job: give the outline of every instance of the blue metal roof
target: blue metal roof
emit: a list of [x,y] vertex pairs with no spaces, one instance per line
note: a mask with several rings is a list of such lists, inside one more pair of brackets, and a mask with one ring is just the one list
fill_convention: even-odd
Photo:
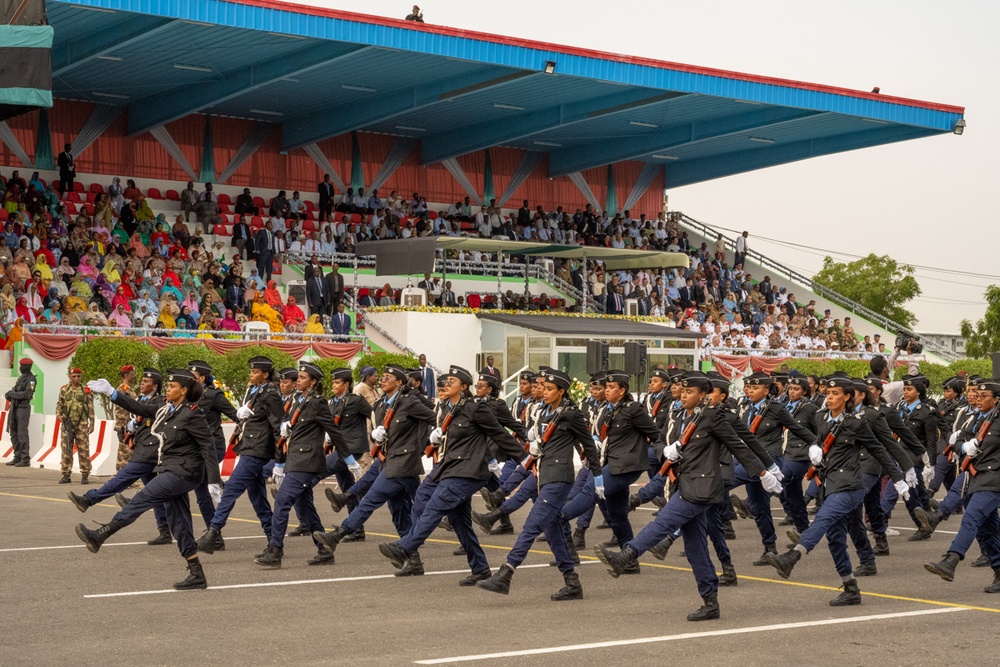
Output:
[[[48,18],[56,33],[53,51],[53,96],[127,106],[129,133],[137,134],[193,113],[239,117],[280,124],[285,151],[355,130],[420,138],[424,164],[500,145],[548,152],[550,177],[627,160],[664,164],[667,188],[826,154],[951,132],[963,115],[963,108],[724,71],[263,0],[59,0],[48,2]],[[544,73],[548,62],[554,63],[554,73]]]

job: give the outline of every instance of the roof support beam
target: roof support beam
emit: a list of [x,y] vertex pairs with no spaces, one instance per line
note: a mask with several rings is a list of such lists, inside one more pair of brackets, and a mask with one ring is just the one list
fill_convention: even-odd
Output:
[[494,66],[423,85],[394,90],[379,91],[371,102],[360,103],[356,102],[332,107],[300,117],[289,119],[283,123],[283,151],[289,151],[304,145],[364,128],[448,100],[453,100],[491,88],[505,85],[529,76],[543,76],[535,71],[517,71],[500,74]]
[[771,126],[813,116],[820,112],[777,107],[761,109],[701,122],[669,127],[653,132],[600,141],[572,148],[554,151],[549,156],[549,177],[555,177],[578,171],[643,157],[700,142],[752,131],[759,131]]
[[682,161],[667,165],[665,187],[673,188],[714,179],[815,157],[940,134],[939,130],[905,126],[894,126],[878,129],[775,145],[738,152]]
[[458,128],[454,130],[426,137],[422,142],[422,163],[426,165],[493,146],[511,142],[554,129],[560,128],[613,114],[633,111],[638,108],[680,97],[684,93],[656,93],[647,89],[631,89],[600,97],[554,106],[527,113],[520,113],[509,118],[490,120]]
[[90,37],[63,44],[54,49],[52,55],[52,74],[54,78],[65,74],[76,67],[102,55],[111,55],[121,51],[135,42],[146,39],[176,23],[176,20],[137,15],[131,15],[128,19],[113,27]]
[[153,128],[259,89],[287,77],[303,74],[315,69],[370,51],[373,47],[354,47],[336,46],[324,43],[306,48],[277,59],[257,63],[241,69],[224,74],[222,79],[186,86],[138,100],[129,105],[128,132],[129,136],[140,134]]

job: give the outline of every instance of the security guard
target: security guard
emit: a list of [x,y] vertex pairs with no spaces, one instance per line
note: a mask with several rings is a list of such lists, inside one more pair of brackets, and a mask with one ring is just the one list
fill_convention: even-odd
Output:
[[[116,471],[120,471],[128,462],[132,450],[126,426],[132,415],[119,406],[114,406],[115,432],[118,438],[118,449],[116,461]],[[134,387],[136,383],[136,376],[134,366],[126,365],[120,368],[119,372],[121,381],[116,391],[123,393],[134,399],[138,396]]]
[[272,382],[273,361],[266,356],[256,356],[249,359],[248,389],[243,404],[236,412],[239,422],[233,435],[239,459],[229,478],[210,524],[198,542],[198,550],[204,553],[212,554],[236,502],[245,491],[265,534],[269,540],[273,516],[272,509],[267,497],[266,482],[264,468],[274,457],[283,415],[283,405],[279,392]]
[[95,392],[108,395],[113,403],[120,404],[131,413],[153,421],[150,429],[157,442],[157,464],[154,470],[156,476],[107,524],[94,531],[79,523],[75,531],[91,552],[96,553],[110,536],[135,521],[147,510],[159,504],[165,504],[170,529],[187,564],[189,575],[185,580],[174,584],[174,588],[180,590],[207,588],[207,581],[196,551],[188,495],[206,479],[216,492],[221,493],[221,478],[211,433],[203,412],[198,405],[204,386],[186,369],[174,369],[167,372],[166,403],[158,409],[151,403],[142,403],[124,395],[119,396],[110,383],[103,379],[89,382],[88,387]]
[[[80,511],[84,512],[104,499],[114,496],[119,499],[119,504],[123,507],[128,503],[120,494],[138,480],[147,486],[154,477],[159,453],[160,442],[151,429],[154,419],[137,415],[127,420],[125,428],[128,438],[125,443],[130,449],[129,462],[99,489],[91,489],[82,496],[70,491],[69,498]],[[149,407],[154,412],[164,405],[164,399],[160,392],[162,384],[162,375],[156,368],[145,368],[139,386],[138,402]],[[155,504],[153,510],[159,535],[146,543],[150,545],[162,545],[171,544],[172,540],[165,507],[161,504]]]
[[[399,541],[379,544],[379,549],[398,569],[411,564],[411,560],[442,519],[447,516],[466,554],[472,574],[461,581],[459,585],[470,586],[492,575],[489,564],[472,528],[471,517],[471,499],[492,475],[500,471],[493,450],[498,450],[510,458],[524,458],[524,449],[497,420],[494,407],[481,400],[474,400],[469,391],[473,379],[471,374],[461,367],[451,366],[445,375],[447,379],[442,412],[445,416],[443,422],[430,432],[430,444],[436,445],[439,462],[429,476],[436,486],[424,509],[410,529]],[[488,373],[482,377],[495,377]]]
[[89,484],[89,475],[92,469],[89,448],[89,438],[94,429],[95,419],[93,397],[90,391],[81,384],[82,370],[78,368],[71,368],[69,372],[70,383],[61,387],[56,407],[56,415],[61,423],[61,463],[62,477],[59,484],[71,483],[74,448],[78,453],[78,457],[82,485]]
[[19,365],[20,375],[13,388],[5,393],[6,400],[10,402],[8,417],[8,430],[10,434],[14,451],[12,459],[6,465],[18,467],[30,467],[30,458],[29,433],[28,429],[31,412],[31,402],[33,398],[36,385],[36,379],[32,372],[33,361],[26,357],[20,360]]
[[[326,454],[333,449],[345,450],[346,446],[336,425],[328,403],[322,396],[323,371],[317,364],[300,361],[297,385],[300,395],[295,399],[292,416],[280,424],[280,435],[284,440],[283,447],[276,447],[276,457],[284,461],[284,478],[279,488],[275,502],[268,544],[264,551],[255,558],[255,564],[274,569],[280,568],[283,555],[283,546],[289,512],[295,506],[300,522],[314,534],[322,534],[323,528],[313,502],[313,489],[327,469]],[[318,555],[306,562],[311,565],[333,563],[334,559],[314,537],[318,550]],[[325,445],[328,437],[330,445]]]
[[[909,494],[909,487],[895,462],[873,435],[866,422],[853,411],[854,383],[849,377],[831,377],[826,380],[826,410],[817,416],[817,435],[823,446],[816,444],[810,446],[809,453],[811,464],[819,469],[822,481],[820,492],[825,498],[811,525],[800,537],[795,547],[780,555],[771,553],[764,554],[768,564],[774,567],[782,578],[788,579],[795,564],[815,547],[825,535],[838,573],[843,581],[843,593],[829,603],[832,607],[861,604],[860,590],[854,574],[846,543],[847,523],[844,519],[851,515],[863,502],[864,490],[860,466],[860,450],[864,447],[889,474],[898,493],[906,498]],[[826,444],[828,435],[832,442]]]
[[687,442],[676,441],[664,447],[664,456],[671,461],[671,469],[677,477],[673,494],[651,523],[618,551],[602,546],[595,547],[595,553],[607,566],[609,574],[616,578],[635,565],[639,556],[679,529],[685,541],[685,555],[692,568],[704,605],[687,617],[691,622],[720,618],[720,611],[717,594],[718,578],[707,550],[706,528],[708,508],[723,499],[725,489],[720,471],[721,450],[724,446],[738,459],[747,473],[759,477],[769,490],[780,488],[780,483],[772,473],[762,468],[757,459],[738,437],[724,417],[720,408],[707,406],[707,396],[712,390],[711,380],[703,373],[691,371],[683,375],[681,400],[683,410],[678,427],[682,434],[690,422],[697,425]]
[[544,532],[559,569],[564,578],[564,587],[550,597],[555,601],[582,599],[583,590],[565,539],[559,511],[566,501],[574,478],[574,461],[578,447],[582,450],[591,473],[603,489],[598,451],[584,417],[566,396],[572,380],[566,373],[553,369],[546,369],[544,376],[543,408],[539,422],[528,431],[529,448],[538,476],[538,496],[506,561],[492,576],[474,584],[479,588],[504,595],[509,594],[510,584],[516,568],[525,560],[535,539]]

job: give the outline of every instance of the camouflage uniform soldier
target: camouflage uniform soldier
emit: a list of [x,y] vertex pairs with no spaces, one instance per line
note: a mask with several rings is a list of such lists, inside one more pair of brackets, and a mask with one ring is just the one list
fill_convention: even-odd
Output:
[[75,444],[77,450],[82,484],[88,484],[91,465],[89,450],[89,436],[94,431],[95,419],[93,396],[81,383],[82,371],[76,367],[69,370],[70,383],[61,388],[56,408],[57,417],[61,422],[61,443],[62,447],[61,466],[63,475],[59,483],[70,483],[73,464],[73,449]]
[[[126,442],[126,425],[132,415],[126,410],[115,403],[114,409],[115,429],[118,439],[118,448],[116,464],[116,470],[120,471],[129,461],[131,453],[131,448]],[[120,396],[124,394],[137,401],[138,396],[134,388],[136,379],[134,367],[129,364],[120,368],[121,383],[116,390]]]

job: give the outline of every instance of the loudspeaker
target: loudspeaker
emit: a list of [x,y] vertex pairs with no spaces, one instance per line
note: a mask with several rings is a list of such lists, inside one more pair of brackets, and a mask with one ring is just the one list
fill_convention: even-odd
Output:
[[589,375],[593,375],[600,372],[608,370],[609,366],[609,347],[607,343],[596,341],[588,341],[587,346],[587,364],[586,368]]
[[635,375],[644,376],[647,369],[647,349],[645,344],[635,343],[626,343],[624,347],[624,371],[630,375]]

